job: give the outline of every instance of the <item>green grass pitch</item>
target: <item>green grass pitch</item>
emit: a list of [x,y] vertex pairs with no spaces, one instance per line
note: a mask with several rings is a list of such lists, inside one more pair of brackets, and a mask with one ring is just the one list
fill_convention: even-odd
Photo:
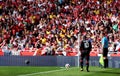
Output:
[[70,67],[69,69],[65,69],[63,66],[63,68],[59,67],[44,67],[36,66],[38,67],[24,66],[0,66],[0,76],[120,76],[120,69],[118,68],[119,69],[115,68],[108,68],[106,69],[98,67],[90,67],[90,72],[86,72],[86,70],[85,70],[81,72],[80,69],[81,68],[75,67]]

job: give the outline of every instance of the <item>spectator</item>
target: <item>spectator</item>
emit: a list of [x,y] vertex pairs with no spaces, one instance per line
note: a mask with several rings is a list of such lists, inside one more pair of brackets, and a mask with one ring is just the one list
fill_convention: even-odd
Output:
[[[117,0],[107,0],[109,1],[103,0],[104,1],[98,0],[89,1],[91,0],[15,0],[17,1],[11,0],[1,0],[0,3],[0,48],[4,47],[9,44],[18,47],[18,50],[24,50],[26,44],[29,45],[28,48],[36,48],[36,44],[40,44],[40,48],[46,47],[46,42],[50,41],[49,45],[54,44],[54,46],[62,45],[63,46],[69,43],[71,44],[67,45],[73,48],[77,45],[73,45],[78,39],[78,33],[81,33],[81,37],[85,34],[90,34],[91,40],[93,44],[98,43],[98,47],[100,47],[100,42],[101,38],[99,36],[101,32],[105,29],[107,32],[108,38],[110,33],[112,36],[112,40],[110,39],[114,44],[115,40],[119,39],[118,35],[120,34],[120,17],[119,19],[120,14],[119,9],[120,11],[120,2]],[[4,46],[2,40],[3,42],[5,39],[6,45],[5,44]],[[55,49],[60,48],[58,47],[54,47]],[[14,51],[14,47],[10,49],[12,50],[13,49]],[[72,39],[72,40],[69,39],[73,38]],[[70,40],[71,42],[68,41]]]

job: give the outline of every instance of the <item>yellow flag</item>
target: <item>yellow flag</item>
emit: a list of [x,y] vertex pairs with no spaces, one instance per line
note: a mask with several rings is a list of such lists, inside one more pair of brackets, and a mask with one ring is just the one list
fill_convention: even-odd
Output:
[[103,55],[101,55],[99,61],[99,63],[103,66],[104,66],[104,62]]

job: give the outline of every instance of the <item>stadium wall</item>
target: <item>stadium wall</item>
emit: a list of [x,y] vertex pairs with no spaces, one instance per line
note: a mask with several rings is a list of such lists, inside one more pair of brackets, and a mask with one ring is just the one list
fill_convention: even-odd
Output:
[[[0,66],[63,66],[67,63],[68,63],[72,66],[78,66],[79,62],[78,64],[78,58],[77,56],[71,57],[73,56],[0,56]],[[120,68],[120,57],[109,57],[109,67],[116,68]],[[90,65],[93,66],[100,66],[99,61],[99,57],[90,57]]]

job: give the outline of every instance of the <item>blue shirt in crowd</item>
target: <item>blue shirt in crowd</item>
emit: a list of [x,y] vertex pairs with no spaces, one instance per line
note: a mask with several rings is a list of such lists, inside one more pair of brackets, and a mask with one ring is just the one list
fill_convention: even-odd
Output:
[[103,48],[108,48],[108,41],[107,37],[103,37],[102,40],[102,45],[104,45]]

